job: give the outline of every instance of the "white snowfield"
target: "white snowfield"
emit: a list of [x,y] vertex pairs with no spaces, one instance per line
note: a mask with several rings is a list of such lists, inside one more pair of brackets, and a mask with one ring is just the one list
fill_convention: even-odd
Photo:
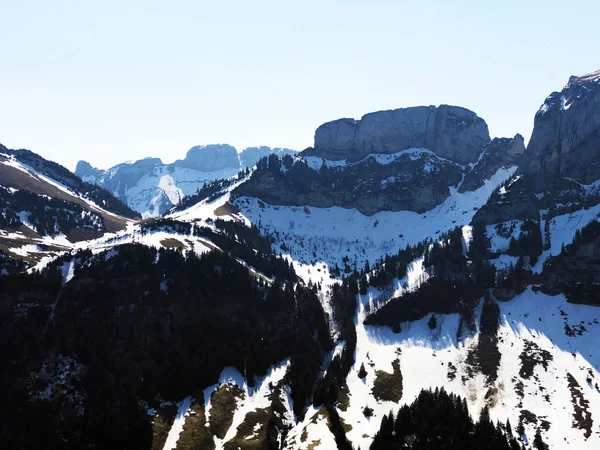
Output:
[[498,170],[481,188],[471,192],[460,193],[454,188],[450,188],[450,195],[441,205],[421,215],[412,211],[380,212],[368,217],[355,209],[346,209],[339,207],[326,208],[279,206],[266,204],[258,199],[243,197],[236,200],[235,204],[247,220],[268,234],[274,235],[276,240],[275,249],[288,248],[290,256],[295,260],[310,264],[325,263],[330,266],[344,267],[344,257],[348,257],[350,266],[356,265],[360,270],[368,259],[372,263],[388,254],[396,253],[408,244],[413,245],[429,237],[434,238],[438,235],[455,227],[469,224],[476,211],[486,203],[493,190],[509,178],[517,168],[512,167]]
[[[459,320],[458,314],[437,316],[438,326],[432,331],[427,324],[428,317],[416,322],[402,324],[402,331],[397,335],[388,328],[363,326],[365,307],[361,306],[358,316],[356,362],[347,379],[350,401],[347,410],[339,410],[340,417],[353,428],[346,435],[355,447],[368,448],[380,426],[382,417],[402,405],[414,401],[422,389],[440,387],[466,398],[473,418],[477,418],[486,401],[486,393],[493,392],[490,411],[492,419],[505,423],[509,419],[515,431],[522,410],[533,414],[537,423],[524,423],[526,439],[531,443],[538,427],[545,421],[550,425],[548,431],[542,431],[543,439],[553,449],[600,449],[600,427],[597,421],[593,422],[591,436],[586,439],[584,430],[573,426],[575,410],[569,385],[569,373],[579,386],[574,389],[581,393],[585,409],[594,418],[600,416],[600,391],[596,385],[600,380],[600,347],[596,345],[600,334],[599,311],[594,307],[568,304],[562,295],[554,297],[528,291],[506,303],[500,303],[501,325],[499,330],[501,359],[497,380],[489,386],[481,372],[463,380],[467,367],[467,353],[477,343],[478,335],[468,337],[458,342],[456,336]],[[400,362],[403,392],[399,403],[376,400],[372,393],[377,371],[393,372],[392,362]],[[287,438],[299,442],[297,437],[306,431],[305,442],[297,448],[308,448],[308,443],[333,437],[328,429],[306,419],[290,432]],[[546,369],[541,363],[535,366],[532,376],[526,379],[521,376],[522,365],[521,356],[530,341],[549,355]],[[586,330],[581,336],[567,337],[564,331],[565,320],[571,324],[585,324]],[[366,418],[362,412],[366,405],[374,411],[372,417]],[[358,378],[358,372],[363,363],[367,373],[364,379]],[[524,352],[537,358],[539,350]],[[454,369],[457,375],[451,380],[449,375]],[[316,448],[332,448],[323,443]],[[307,416],[314,412],[314,407]]]
[[164,199],[168,200],[172,205],[176,205],[185,196],[192,195],[210,181],[229,178],[237,174],[239,168],[226,168],[209,172],[205,172],[183,167],[170,168],[166,166],[158,166],[151,172],[145,175],[133,186],[127,189],[125,196],[129,207],[141,213],[144,218],[160,216],[164,211]]
[[[577,405],[594,418],[600,416],[600,348],[596,345],[600,332],[599,311],[594,307],[568,304],[562,295],[553,297],[528,291],[505,303],[500,303],[501,319],[499,348],[501,356],[497,379],[490,385],[477,369],[472,377],[467,376],[467,354],[477,344],[478,334],[457,340],[459,315],[437,315],[437,328],[430,330],[427,317],[413,323],[401,323],[402,331],[396,334],[386,327],[364,326],[365,308],[380,292],[371,288],[366,296],[362,296],[357,317],[357,338],[356,361],[347,379],[349,390],[349,402],[346,409],[337,408],[343,423],[352,427],[346,436],[356,448],[368,448],[380,426],[383,415],[415,400],[422,389],[440,387],[466,398],[472,415],[476,419],[485,404],[489,404],[492,419],[505,423],[509,419],[514,431],[523,412],[535,421],[524,423],[525,435],[521,438],[526,442],[532,442],[536,430],[543,425],[549,429],[541,433],[551,449],[598,449],[600,444],[600,425],[594,420],[590,435],[586,438],[586,431],[573,425]],[[239,426],[250,412],[270,406],[270,387],[282,380],[289,363],[285,361],[271,369],[267,376],[258,380],[255,388],[249,388],[243,376],[233,368],[225,368],[218,383],[203,392],[208,421],[210,414],[210,397],[219,386],[235,384],[245,393],[244,397],[238,399],[233,422],[224,439],[215,438],[216,449],[220,449],[237,435]],[[286,408],[286,422],[291,428],[283,442],[283,448],[304,449],[336,449],[324,407],[311,405],[301,421],[294,416],[289,396],[283,395],[282,401]],[[372,393],[378,370],[392,374],[394,361],[398,361],[402,375],[402,397],[400,402],[378,401]],[[180,432],[186,414],[179,414],[169,434],[169,449],[177,443],[170,438]],[[523,360],[527,355],[538,360],[529,377],[522,377]],[[564,323],[586,326],[581,335],[565,336]],[[362,364],[368,375],[363,380],[357,375]],[[367,419],[362,412],[366,406],[372,409],[373,415]],[[180,410],[185,409],[185,401],[180,404]],[[569,387],[573,379],[577,385]],[[264,424],[256,423],[257,430]]]
[[218,218],[225,220],[235,220],[240,221],[249,226],[252,224],[245,215],[239,212],[228,210],[227,206],[230,202],[231,192],[250,177],[252,173],[252,169],[250,173],[224,190],[221,196],[214,200],[210,201],[206,199],[199,202],[187,209],[168,214],[166,217],[175,220],[186,222],[197,222],[211,220]]

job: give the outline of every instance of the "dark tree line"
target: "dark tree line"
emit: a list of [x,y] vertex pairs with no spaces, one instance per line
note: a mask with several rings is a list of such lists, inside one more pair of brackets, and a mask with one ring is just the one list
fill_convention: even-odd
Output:
[[27,215],[27,219],[35,228],[38,234],[45,236],[54,236],[61,233],[67,234],[75,228],[87,228],[99,231],[106,229],[102,216],[97,213],[86,210],[76,203],[40,195],[24,190],[19,190],[12,192],[0,188],[0,226],[15,229],[22,224],[19,214],[24,211]]
[[478,421],[474,422],[469,414],[466,401],[460,397],[441,389],[434,390],[423,390],[412,404],[402,406],[397,415],[391,413],[383,418],[380,429],[377,433],[371,446],[370,450],[389,450],[409,448],[415,450],[451,450],[455,449],[474,450],[484,449],[495,450],[516,450],[524,448],[500,424],[495,424],[491,421],[487,407],[483,410]]
[[[253,225],[249,227],[240,222],[218,219],[213,222],[216,230],[208,227],[193,227],[193,235],[206,238],[222,250],[234,257],[239,258],[268,277],[277,277],[287,279],[295,279],[296,275],[291,262],[275,254],[272,250],[270,240],[262,235],[257,227]],[[165,218],[158,219],[150,219],[142,223],[142,234],[158,231],[163,231],[187,235],[192,234],[192,224]]]
[[[0,412],[3,448],[82,448],[93,444],[97,448],[151,448],[151,419],[140,405],[140,399],[153,404],[160,393],[163,398],[177,400],[214,384],[223,368],[232,365],[246,376],[250,385],[272,365],[291,357],[289,373],[291,395],[297,408],[303,408],[313,393],[325,355],[331,350],[329,327],[315,289],[295,284],[294,278],[278,279],[270,287],[258,280],[233,258],[220,252],[212,252],[198,257],[171,250],[158,250],[128,243],[109,255],[84,252],[73,256],[78,262],[75,277],[61,288],[61,273],[53,267],[40,274],[2,276],[3,295],[0,307],[0,358],[8,363],[1,376],[0,400],[11,407]],[[31,373],[40,371],[43,364],[57,360],[60,354],[72,358],[85,369],[79,375],[64,380],[73,390],[85,396],[84,409],[81,415],[64,394],[45,400],[31,400],[31,389],[46,389],[44,384],[31,386],[26,383]],[[43,340],[42,331],[48,321],[51,307],[58,297],[54,317]],[[28,304],[26,321],[15,316],[21,303]]]
[[355,361],[355,354],[357,341],[356,328],[354,320],[357,308],[356,295],[359,293],[355,274],[333,286],[331,299],[333,308],[334,319],[340,332],[340,340],[345,342],[344,350],[334,358],[329,366],[325,375],[318,385],[314,397],[314,404],[332,406],[337,402],[340,388],[345,385],[347,376]]
[[523,222],[520,233],[517,239],[512,237],[509,243],[508,254],[512,256],[528,257],[534,260],[532,265],[543,252],[543,245],[542,234],[539,221],[528,219]]
[[231,186],[235,183],[241,180],[250,173],[250,169],[240,170],[237,175],[231,178],[208,181],[192,195],[184,196],[179,203],[172,208],[170,212],[182,211],[204,200],[211,202],[217,199],[223,194],[225,189]]
[[2,150],[12,155],[21,162],[30,166],[37,171],[65,185],[75,192],[92,201],[101,207],[111,212],[130,218],[139,218],[140,214],[130,208],[114,196],[108,190],[96,185],[82,181],[78,176],[74,174],[64,167],[57,163],[43,158],[35,153],[28,150],[8,150]]
[[20,272],[26,269],[27,265],[24,261],[15,259],[10,255],[4,251],[0,250],[0,276]]
[[273,253],[270,241],[262,235],[256,226],[248,227],[239,222],[216,219],[215,224],[217,232],[207,227],[194,227],[194,235],[204,237],[208,239],[220,248],[233,256],[241,259],[269,277],[279,277],[289,279],[295,279],[296,275],[291,262]]
[[489,253],[489,243],[483,225],[475,225],[473,229],[473,238],[468,250],[466,251],[461,227],[457,227],[441,235],[435,242],[425,241],[417,246],[407,249],[402,253],[405,259],[396,262],[405,268],[407,259],[413,260],[420,255],[424,255],[423,265],[429,276],[428,280],[422,283],[416,291],[407,293],[398,298],[393,298],[367,318],[366,323],[372,325],[387,325],[399,330],[399,322],[418,320],[432,313],[439,314],[447,314],[459,312],[465,323],[472,325],[473,311],[477,301],[491,288],[496,285],[496,269],[486,259]]

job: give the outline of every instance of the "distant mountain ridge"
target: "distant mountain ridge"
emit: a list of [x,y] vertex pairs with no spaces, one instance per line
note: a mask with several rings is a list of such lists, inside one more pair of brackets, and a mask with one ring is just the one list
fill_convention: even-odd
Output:
[[106,188],[124,203],[145,217],[160,216],[182,200],[184,196],[192,195],[210,181],[232,177],[242,169],[254,166],[263,157],[273,154],[281,156],[294,154],[297,152],[288,148],[248,147],[238,154],[236,148],[227,144],[215,144],[191,147],[185,158],[166,165],[158,158],[146,158],[132,162],[122,163],[105,170],[95,168],[85,161],[78,161],[75,173],[84,180]]

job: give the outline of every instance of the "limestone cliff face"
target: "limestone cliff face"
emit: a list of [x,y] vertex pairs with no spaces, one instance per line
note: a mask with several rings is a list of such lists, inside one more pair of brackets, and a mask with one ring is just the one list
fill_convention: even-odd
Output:
[[550,94],[536,114],[531,139],[516,174],[518,178],[505,187],[502,194],[493,195],[489,202],[477,212],[474,220],[490,224],[516,219],[533,218],[539,217],[541,210],[547,210],[549,215],[563,214],[597,204],[600,200],[600,190],[587,186],[600,179],[600,71],[586,75],[570,77],[568,84],[561,91]]
[[239,162],[237,150],[233,146],[225,144],[216,144],[212,145],[198,146],[193,147],[188,151],[185,159],[174,162],[171,166],[188,168],[204,172],[209,172],[227,168],[239,168]]
[[499,168],[506,167],[515,167],[521,162],[526,150],[523,137],[518,133],[514,138],[495,138],[488,144],[484,148],[479,160],[466,174],[462,183],[459,188],[459,192],[465,192],[474,190],[481,186],[486,179],[490,179]]
[[[141,178],[158,166],[164,165],[159,158],[146,158],[132,163],[124,163],[116,166],[107,171],[102,171],[92,167],[84,161],[80,161],[77,166],[75,173],[80,176],[86,181],[101,185],[113,193],[118,198],[127,203],[127,189],[139,182]],[[83,163],[87,164],[91,169],[86,174],[81,171]],[[102,182],[97,181],[102,180]]]
[[80,160],[77,164],[75,172],[76,176],[77,175],[81,178],[89,178],[87,179],[99,177],[102,173],[101,169],[94,168],[91,164],[86,161]]
[[443,202],[449,195],[449,186],[457,185],[462,177],[462,166],[447,160],[441,159],[431,152],[421,151],[404,154],[384,163],[371,156],[355,163],[338,166],[325,164],[319,168],[314,165],[315,160],[286,161],[257,168],[252,177],[236,189],[236,196],[256,197],[270,204],[278,205],[301,206],[306,205],[324,208],[338,206],[349,209],[355,208],[367,216],[382,211],[394,211],[407,210],[422,213],[431,209]]
[[534,128],[524,163],[519,173],[536,175],[542,173],[549,182],[557,176],[562,176],[572,178],[583,184],[589,184],[600,178],[600,71],[579,77],[572,76],[562,91],[553,93],[548,97],[535,116]]
[[471,110],[456,106],[442,105],[438,107],[432,106],[422,106],[375,112],[363,116],[361,120],[341,119],[323,124],[316,131],[313,149],[304,152],[308,155],[319,156],[333,160],[347,159],[358,160],[371,153],[388,154],[411,148],[428,148],[441,157],[446,158],[461,164],[466,164],[476,161],[483,146],[490,141],[487,124]]

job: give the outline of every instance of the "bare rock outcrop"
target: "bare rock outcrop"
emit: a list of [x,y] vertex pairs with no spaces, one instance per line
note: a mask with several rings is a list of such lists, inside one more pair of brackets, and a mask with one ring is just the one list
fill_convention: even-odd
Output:
[[456,106],[442,105],[438,107],[432,106],[422,106],[375,112],[363,116],[361,120],[341,119],[323,124],[315,132],[314,148],[304,151],[306,155],[319,156],[332,160],[339,160],[343,159],[358,160],[369,154],[389,154],[412,148],[426,148],[435,152],[438,156],[449,159],[460,164],[467,164],[476,161],[484,145],[490,142],[490,138],[487,125],[484,120],[468,109]]
[[559,92],[553,92],[547,99],[535,115],[534,128],[524,162],[519,172],[525,174],[544,175],[544,181],[551,183],[555,177],[569,177],[583,184],[589,184],[600,178],[599,154],[600,150],[600,71],[586,75],[570,77],[568,84]]

